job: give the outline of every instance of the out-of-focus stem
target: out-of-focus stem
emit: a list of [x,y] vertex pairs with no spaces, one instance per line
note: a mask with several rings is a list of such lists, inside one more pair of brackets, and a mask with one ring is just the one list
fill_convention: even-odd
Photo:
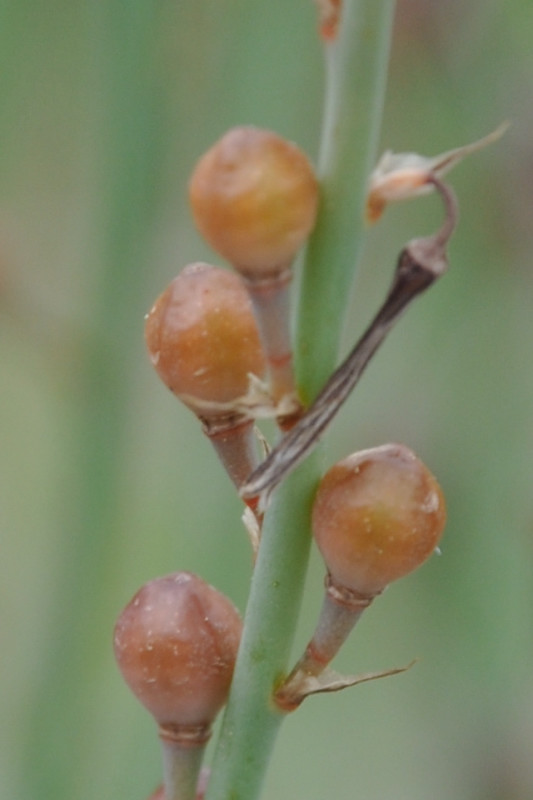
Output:
[[122,449],[125,444],[127,409],[134,383],[130,352],[137,347],[132,332],[141,313],[160,173],[162,146],[154,48],[159,28],[158,8],[154,2],[112,0],[84,4],[87,69],[82,86],[88,91],[87,116],[88,141],[92,144],[95,204],[91,245],[83,257],[96,287],[86,314],[90,324],[69,366],[75,426],[72,431],[72,453],[64,493],[65,531],[54,574],[57,604],[48,613],[54,643],[39,664],[40,686],[27,705],[31,712],[30,734],[24,748],[27,797],[74,797],[79,790],[78,768],[85,762],[87,744],[83,737],[69,734],[94,712],[94,698],[90,691],[80,691],[80,686],[91,686],[107,642],[99,620],[107,618],[110,587],[116,582],[115,557],[120,528],[117,524]]

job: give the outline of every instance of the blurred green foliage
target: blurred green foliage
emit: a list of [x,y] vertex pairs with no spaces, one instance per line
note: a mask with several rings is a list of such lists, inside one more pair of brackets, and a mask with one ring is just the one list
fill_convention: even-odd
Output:
[[[240,506],[193,418],[159,385],[144,355],[143,312],[187,261],[213,257],[193,229],[186,201],[186,179],[196,157],[231,124],[255,123],[295,139],[316,158],[322,104],[322,62],[311,1],[147,0],[3,2],[0,12],[0,401],[2,436],[0,467],[1,580],[0,796],[14,800],[109,800],[145,798],[161,778],[154,724],[123,687],[112,659],[111,638],[116,614],[145,580],[178,569],[196,571],[245,607],[251,560],[239,520]],[[502,142],[459,167],[452,179],[461,200],[462,220],[451,247],[452,270],[408,315],[379,354],[330,433],[329,457],[388,440],[402,440],[417,450],[440,479],[448,500],[450,518],[441,555],[376,602],[339,658],[338,668],[353,672],[406,663],[416,654],[422,661],[406,675],[310,701],[285,723],[268,778],[265,797],[461,800],[525,800],[533,795],[530,743],[533,735],[532,580],[533,372],[531,368],[533,279],[533,103],[532,9],[525,3],[402,0],[398,6],[382,147],[432,154],[477,138],[508,118],[513,125]],[[370,234],[347,325],[346,346],[362,330],[385,291],[396,253],[407,239],[433,229],[441,209],[429,199],[390,210]],[[299,644],[309,636],[321,597],[322,565],[313,556]]]

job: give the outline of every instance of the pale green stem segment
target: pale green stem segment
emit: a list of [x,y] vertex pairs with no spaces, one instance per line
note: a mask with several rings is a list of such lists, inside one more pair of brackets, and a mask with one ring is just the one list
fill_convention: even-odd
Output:
[[253,306],[268,366],[270,391],[275,402],[279,402],[284,396],[295,394],[295,388],[289,318],[290,320],[290,297],[289,290],[292,274],[288,268],[284,273],[271,279],[256,281],[246,280],[247,287]]
[[330,594],[326,592],[316,628],[311,639],[304,653],[292,671],[291,676],[300,673],[317,676],[328,666],[346,640],[368,605],[364,604],[358,608],[349,607],[333,600]]
[[196,745],[184,744],[163,738],[161,742],[162,746],[165,800],[195,800],[197,788],[198,778],[205,750],[205,744]]
[[274,495],[266,517],[245,618],[243,637],[235,671],[231,695],[213,765],[206,800],[253,800],[258,797],[277,731],[284,716],[271,702],[273,685],[285,675],[298,616],[308,559],[310,502],[317,477],[317,458],[312,457],[289,477]]
[[342,23],[338,42],[326,47],[326,92],[323,131],[318,170],[321,187],[321,206],[317,225],[310,240],[303,270],[295,356],[298,382],[303,402],[309,404],[323,386],[336,363],[341,332],[357,260],[362,248],[365,221],[364,212],[368,178],[376,159],[379,132],[385,91],[390,39],[394,8],[394,0],[353,0],[344,2]]
[[[367,178],[375,157],[384,92],[393,10],[393,0],[345,0],[340,38],[329,53],[330,58],[320,172],[323,188],[321,216],[308,252],[303,281],[298,346],[298,369],[305,400],[315,396],[335,366],[342,322],[355,261],[360,248]],[[275,491],[266,516],[245,619],[244,631],[231,693],[213,764],[206,800],[257,800],[278,730],[285,715],[274,707],[271,694],[286,673],[301,603],[310,543],[309,520],[312,498],[320,473],[320,462],[316,452]]]

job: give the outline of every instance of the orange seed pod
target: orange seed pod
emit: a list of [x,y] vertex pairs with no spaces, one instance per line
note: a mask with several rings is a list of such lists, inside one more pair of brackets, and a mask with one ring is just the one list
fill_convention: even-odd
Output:
[[[328,569],[323,603],[313,635],[300,659],[276,693],[276,702],[283,711],[293,711],[308,694],[357,684],[369,676],[353,676],[338,682],[336,674],[332,680],[324,671],[335,656],[362,615],[375,598],[390,582],[407,574],[426,560],[437,545],[445,523],[444,499],[437,482],[422,462],[406,446],[390,444],[356,453],[334,465],[321,480],[313,506],[312,521],[314,535]],[[396,669],[372,674],[369,679],[403,671]],[[319,679],[310,683],[310,676]]]
[[239,271],[248,277],[266,277],[287,268],[314,225],[318,204],[318,184],[313,170],[305,155],[292,143],[269,131],[247,126],[231,129],[199,160],[191,178],[189,188],[191,206],[196,223],[204,238]]
[[383,590],[388,584],[414,570],[428,558],[437,546],[445,524],[446,515],[443,495],[435,478],[413,452],[403,445],[388,444],[354,454],[334,465],[321,480],[314,504],[312,521],[315,539],[325,561],[332,581],[338,588],[347,589],[364,597],[371,597]]
[[248,295],[240,278],[229,271],[202,263],[187,265],[156,301],[146,318],[145,337],[152,364],[165,384],[199,416],[205,418],[227,415],[227,404],[247,394],[250,372],[261,377],[265,367],[259,336]]
[[[199,417],[226,470],[234,484],[239,487],[257,464],[253,431],[253,421],[248,413],[250,374],[261,377],[265,368],[265,361],[250,300],[241,279],[234,273],[202,263],[187,265],[156,301],[146,318],[145,337],[152,364],[165,384]],[[247,502],[255,510],[256,501]]]
[[150,712],[162,728],[177,731],[184,728],[203,728],[208,732],[214,718],[227,699],[242,628],[240,616],[232,604],[225,596],[193,574],[181,572],[154,580],[144,585],[120,614],[114,633],[114,648],[116,660],[126,682],[139,700]]

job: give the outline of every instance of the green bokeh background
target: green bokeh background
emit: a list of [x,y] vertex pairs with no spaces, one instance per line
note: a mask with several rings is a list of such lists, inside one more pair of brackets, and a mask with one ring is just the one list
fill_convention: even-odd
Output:
[[[240,505],[194,419],[159,385],[143,352],[143,315],[157,294],[187,261],[214,257],[195,233],[186,202],[186,179],[197,156],[230,126],[247,122],[272,128],[297,141],[316,159],[323,90],[322,60],[311,0],[178,0],[17,1],[0,6],[0,538],[0,796],[8,800],[143,800],[160,780],[158,743],[152,721],[122,685],[111,655],[112,628],[118,611],[145,580],[178,569],[194,570],[245,608],[251,558],[240,523]],[[521,0],[501,4],[490,0],[402,0],[398,5],[381,147],[432,154],[478,138],[508,118],[513,125],[502,141],[458,168],[451,179],[461,199],[462,221],[450,249],[452,270],[401,322],[335,423],[328,440],[329,461],[362,447],[393,440],[412,445],[438,476],[448,499],[450,517],[440,556],[377,600],[338,659],[338,669],[352,672],[401,665],[418,655],[420,663],[406,675],[309,701],[284,724],[263,796],[312,800],[525,800],[533,795],[532,494],[533,462],[533,269],[533,9]],[[389,210],[368,238],[347,322],[345,348],[355,339],[381,300],[397,253],[407,239],[431,231],[440,217],[438,202],[428,199]],[[298,645],[303,647],[320,605],[323,566],[313,554]]]

